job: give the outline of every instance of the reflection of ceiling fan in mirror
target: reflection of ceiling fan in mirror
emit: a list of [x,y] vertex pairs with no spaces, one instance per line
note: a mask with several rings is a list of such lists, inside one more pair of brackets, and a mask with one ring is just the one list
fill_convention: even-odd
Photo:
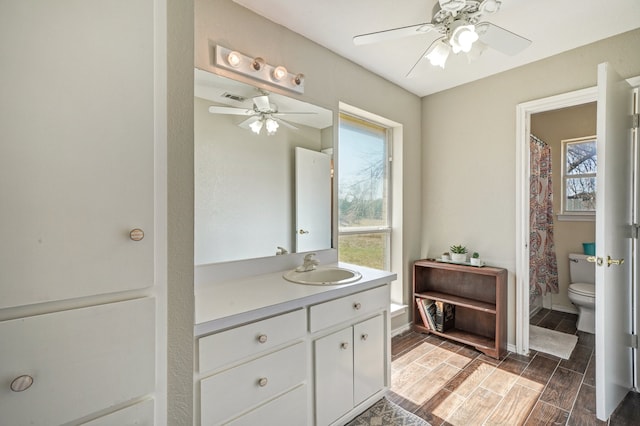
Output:
[[289,122],[279,117],[281,116],[295,114],[315,114],[312,112],[279,112],[276,105],[270,103],[268,94],[263,94],[251,98],[253,104],[252,108],[241,108],[218,106],[209,106],[209,113],[248,116],[250,117],[239,124],[240,127],[249,127],[254,133],[259,134],[264,126],[268,135],[275,134],[280,124],[292,129],[299,129]]
[[497,12],[501,4],[501,0],[438,0],[433,9],[433,16],[431,22],[358,35],[353,38],[354,44],[359,45],[374,43],[433,32],[439,33],[439,37],[433,41],[407,74],[408,77],[424,57],[429,59],[430,63],[443,68],[450,53],[466,53],[469,60],[478,57],[486,46],[511,56],[515,55],[530,45],[531,41],[489,22],[480,22],[480,18],[485,15]]

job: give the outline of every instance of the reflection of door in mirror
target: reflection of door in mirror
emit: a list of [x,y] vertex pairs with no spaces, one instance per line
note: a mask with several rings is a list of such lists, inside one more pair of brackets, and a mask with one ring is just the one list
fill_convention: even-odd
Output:
[[[195,265],[274,256],[283,248],[290,252],[296,252],[295,193],[294,181],[295,147],[302,147],[317,153],[324,149],[333,147],[332,111],[274,93],[269,93],[246,84],[196,69],[194,94],[195,216]],[[262,116],[259,106],[264,107],[265,96],[269,104],[270,115],[281,124],[270,136],[264,127],[257,135],[249,125]],[[331,249],[331,219],[323,240],[327,246],[315,245],[313,250]],[[331,192],[322,191],[324,202],[330,203]],[[311,190],[307,195],[315,198],[321,191]]]
[[331,157],[324,153],[296,147],[295,152],[295,183],[296,213],[296,252],[305,252],[324,249],[331,246]]

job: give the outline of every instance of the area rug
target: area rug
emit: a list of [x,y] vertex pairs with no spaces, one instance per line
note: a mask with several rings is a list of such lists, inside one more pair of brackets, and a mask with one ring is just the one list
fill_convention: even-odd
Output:
[[569,358],[577,342],[578,338],[576,335],[572,335],[536,326],[531,325],[529,333],[529,347],[534,350],[559,357],[565,359]]
[[385,398],[383,398],[353,420],[346,425],[348,426],[431,426],[428,422],[407,411]]

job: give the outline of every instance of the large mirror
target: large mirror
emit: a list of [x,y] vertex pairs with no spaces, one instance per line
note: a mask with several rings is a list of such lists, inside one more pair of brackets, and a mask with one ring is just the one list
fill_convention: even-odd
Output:
[[333,111],[270,92],[202,70],[195,69],[194,127],[195,157],[195,264],[199,265],[331,248],[331,200],[332,196],[331,151],[333,147]]

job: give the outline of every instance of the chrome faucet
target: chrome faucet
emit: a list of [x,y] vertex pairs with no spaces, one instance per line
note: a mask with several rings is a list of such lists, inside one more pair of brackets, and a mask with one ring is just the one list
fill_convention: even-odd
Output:
[[314,259],[315,254],[317,253],[308,253],[310,254],[305,255],[302,265],[296,268],[297,273],[298,272],[305,272],[314,270],[319,263],[318,259]]

